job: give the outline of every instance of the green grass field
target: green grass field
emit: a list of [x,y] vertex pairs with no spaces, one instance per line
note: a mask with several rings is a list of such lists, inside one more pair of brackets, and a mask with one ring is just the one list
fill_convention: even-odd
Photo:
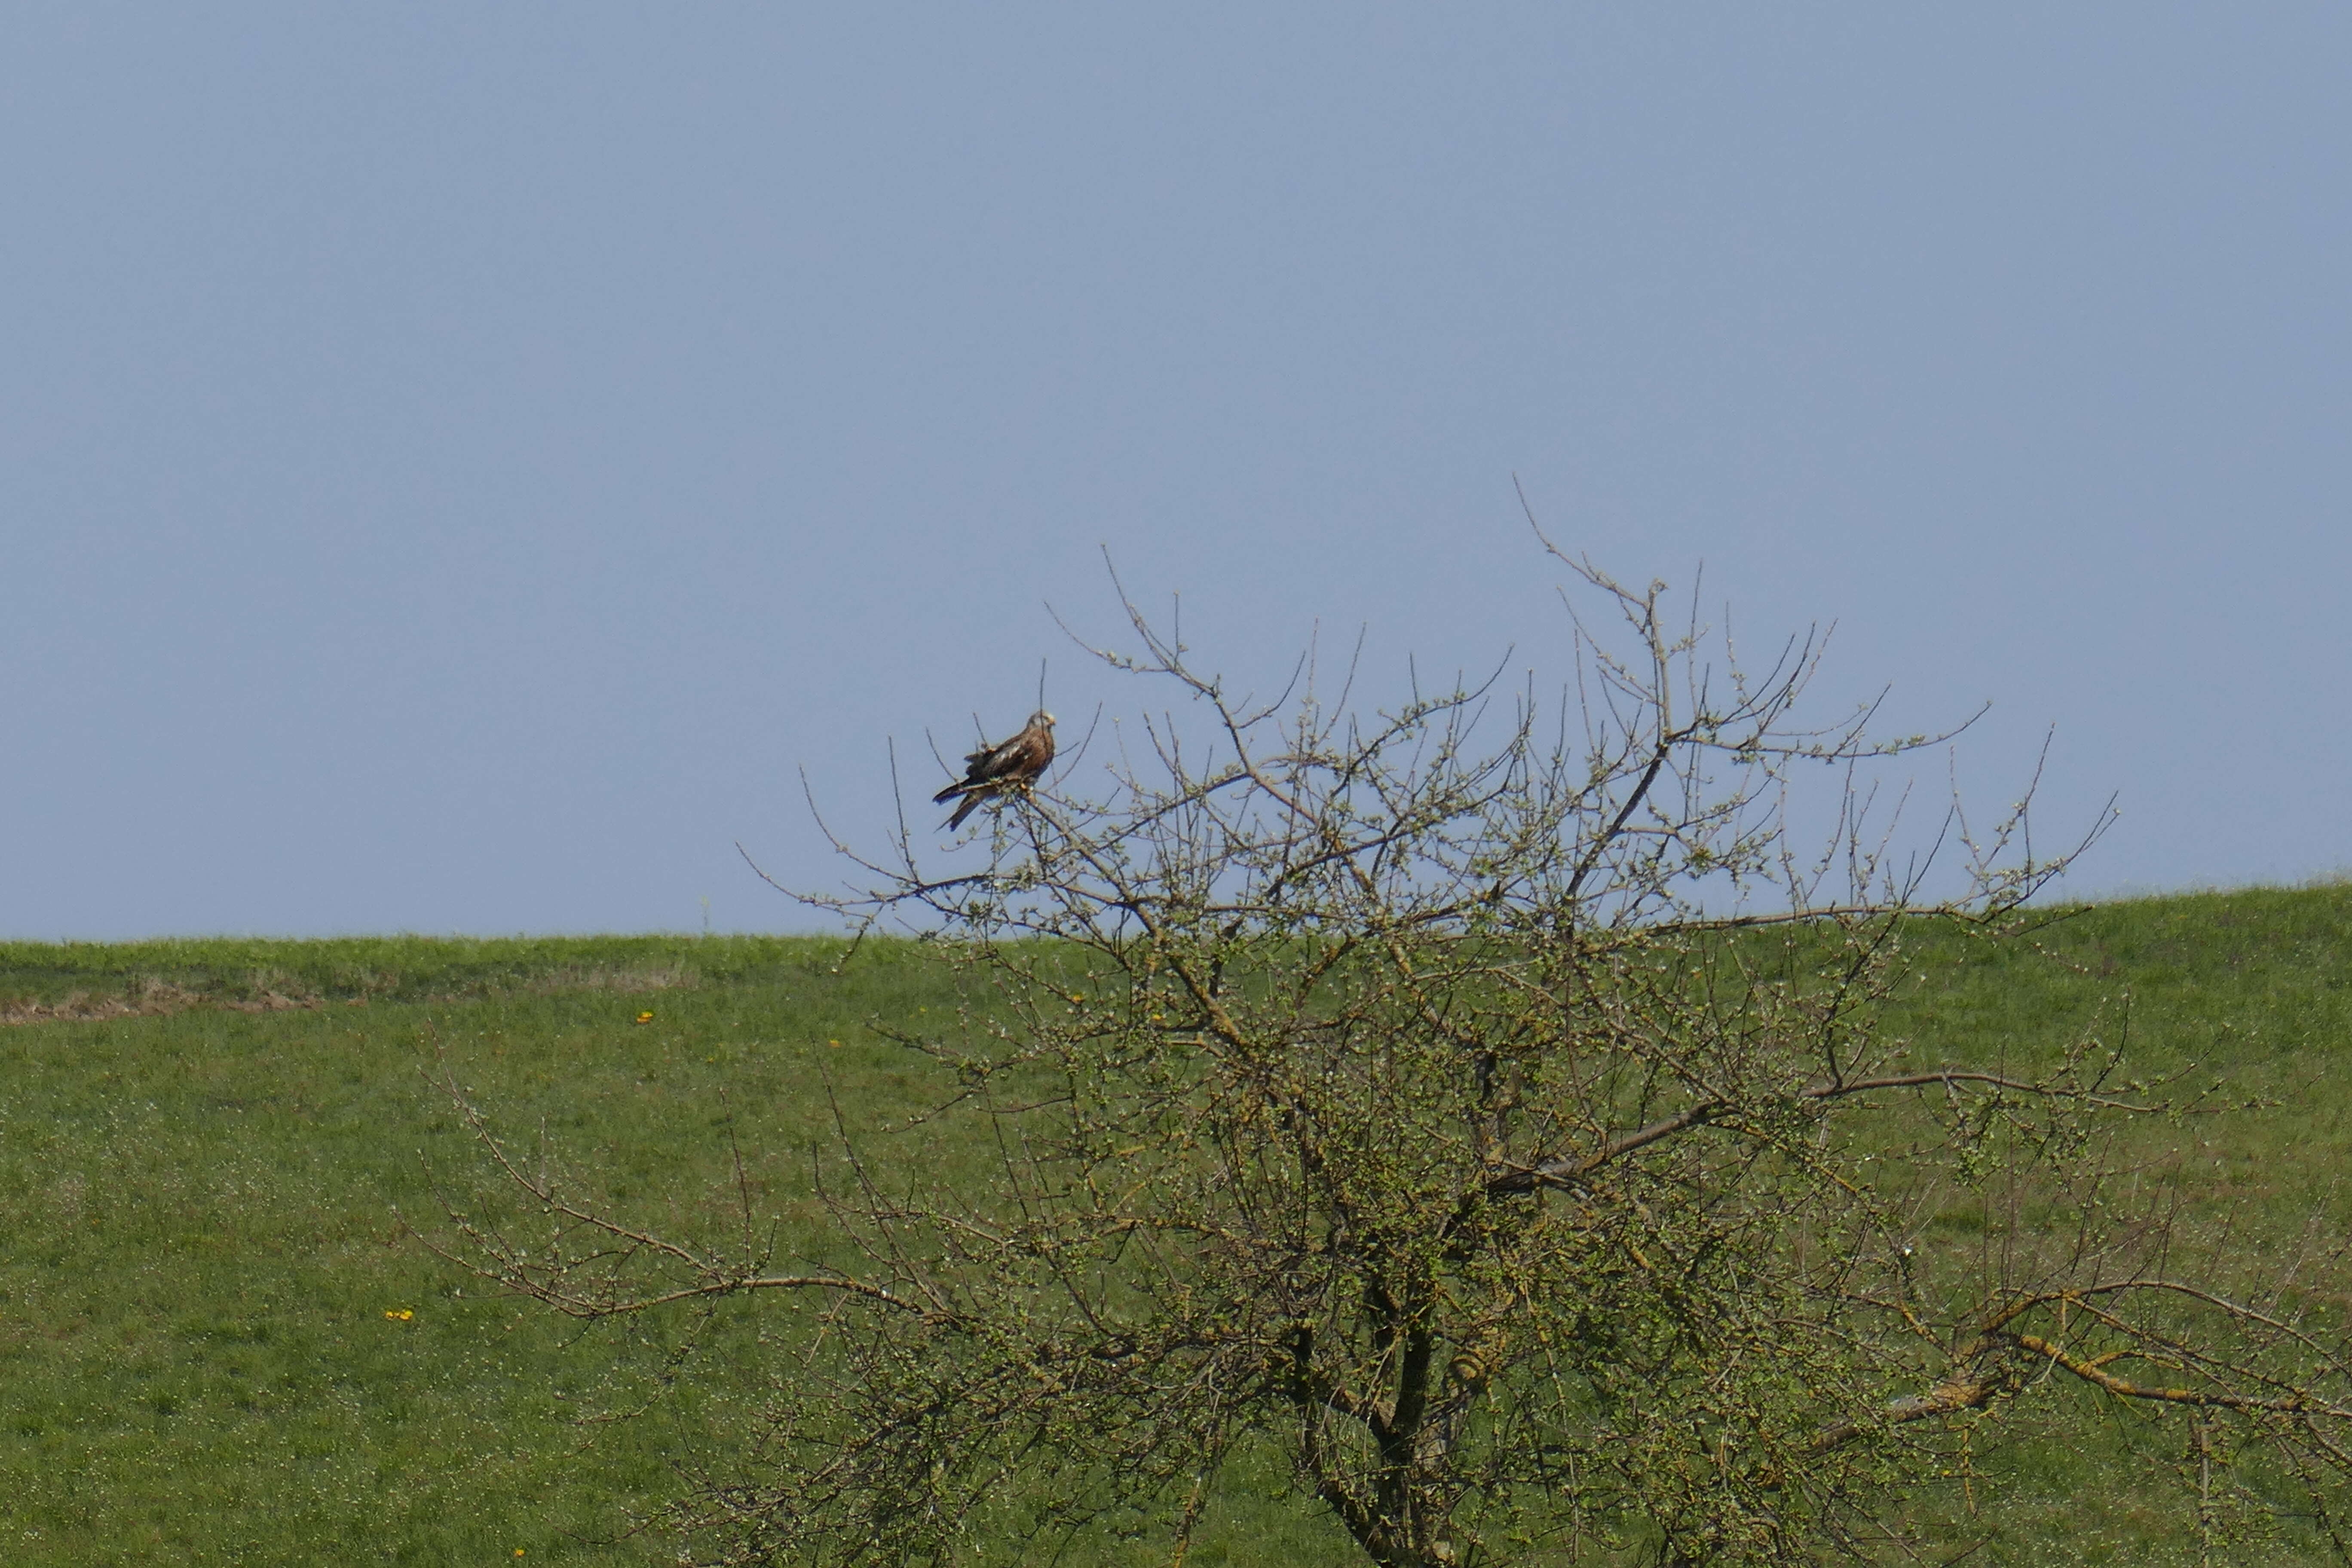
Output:
[[[629,1527],[680,1489],[680,1467],[723,1466],[768,1378],[790,1375],[781,1301],[583,1331],[537,1307],[488,1295],[414,1240],[443,1213],[433,1173],[460,1200],[485,1184],[478,1158],[431,1073],[452,1070],[524,1150],[549,1144],[630,1213],[689,1227],[728,1205],[730,1124],[764,1207],[814,1237],[806,1161],[830,1129],[829,1092],[888,1158],[941,1159],[924,1139],[890,1132],[934,1085],[865,1024],[951,1005],[946,973],[914,949],[871,944],[837,974],[838,942],[741,938],[606,938],[484,942],[399,938],[305,942],[211,941],[109,945],[0,944],[0,1563],[659,1563],[677,1559],[675,1538]],[[2031,1059],[2084,1026],[2127,1027],[2139,1071],[2207,1070],[2265,1106],[2149,1129],[2224,1196],[2284,1235],[2319,1212],[2342,1224],[2351,1095],[2339,1067],[2352,1038],[2352,890],[2326,888],[2119,903],[2056,924],[2031,950],[1929,949],[1896,1026],[1949,1058]],[[2177,1521],[2159,1501],[2100,1488],[2094,1459],[2041,1453],[2011,1464],[2012,1509],[1972,1563],[2165,1563]],[[1191,1563],[1349,1563],[1346,1542],[1260,1469],[1235,1474]],[[1087,1561],[1150,1562],[1108,1543]]]

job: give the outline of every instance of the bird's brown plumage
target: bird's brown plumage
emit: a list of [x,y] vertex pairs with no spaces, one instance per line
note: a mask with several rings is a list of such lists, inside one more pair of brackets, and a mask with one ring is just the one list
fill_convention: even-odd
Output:
[[1055,756],[1054,715],[1042,710],[1032,715],[1025,728],[1005,741],[968,753],[966,775],[934,796],[935,805],[961,797],[946,827],[954,830],[982,801],[1016,788],[1025,788],[1041,776]]

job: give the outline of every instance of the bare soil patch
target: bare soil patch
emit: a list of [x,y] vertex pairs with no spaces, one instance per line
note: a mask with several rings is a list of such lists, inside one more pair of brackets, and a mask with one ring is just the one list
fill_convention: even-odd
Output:
[[52,1003],[23,1000],[0,1003],[0,1026],[61,1021],[100,1021],[129,1017],[165,1016],[202,1006],[252,1013],[319,1008],[325,1004],[316,995],[289,995],[266,989],[247,996],[229,997],[203,994],[161,979],[147,978],[124,993],[105,995],[76,991]]
[[[323,1008],[331,999],[298,988],[259,983],[233,994],[194,989],[162,977],[147,976],[119,992],[97,993],[78,990],[55,1000],[0,999],[0,1026],[162,1016],[203,1007],[257,1014]],[[435,1002],[473,1001],[494,994],[551,995],[583,993],[635,994],[697,987],[702,976],[683,965],[570,966],[500,984],[424,998]],[[370,997],[354,995],[340,999],[342,1005],[363,1006]],[[383,976],[385,990],[391,989],[393,976]]]

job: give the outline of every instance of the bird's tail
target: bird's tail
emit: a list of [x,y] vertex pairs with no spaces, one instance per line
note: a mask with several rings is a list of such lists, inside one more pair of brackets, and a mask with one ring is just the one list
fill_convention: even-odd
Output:
[[[985,797],[983,792],[974,791],[965,795],[946,825],[946,830],[951,831],[958,827]],[[955,792],[951,790],[939,798],[941,802]]]
[[955,797],[966,788],[964,782],[959,781],[949,785],[933,797],[933,804],[943,804]]

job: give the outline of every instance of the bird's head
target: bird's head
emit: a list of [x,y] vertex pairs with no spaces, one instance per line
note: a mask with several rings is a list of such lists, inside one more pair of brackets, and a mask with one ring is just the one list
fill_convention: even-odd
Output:
[[1030,723],[1033,727],[1041,725],[1049,729],[1053,727],[1056,721],[1055,716],[1049,711],[1040,710],[1032,715]]

